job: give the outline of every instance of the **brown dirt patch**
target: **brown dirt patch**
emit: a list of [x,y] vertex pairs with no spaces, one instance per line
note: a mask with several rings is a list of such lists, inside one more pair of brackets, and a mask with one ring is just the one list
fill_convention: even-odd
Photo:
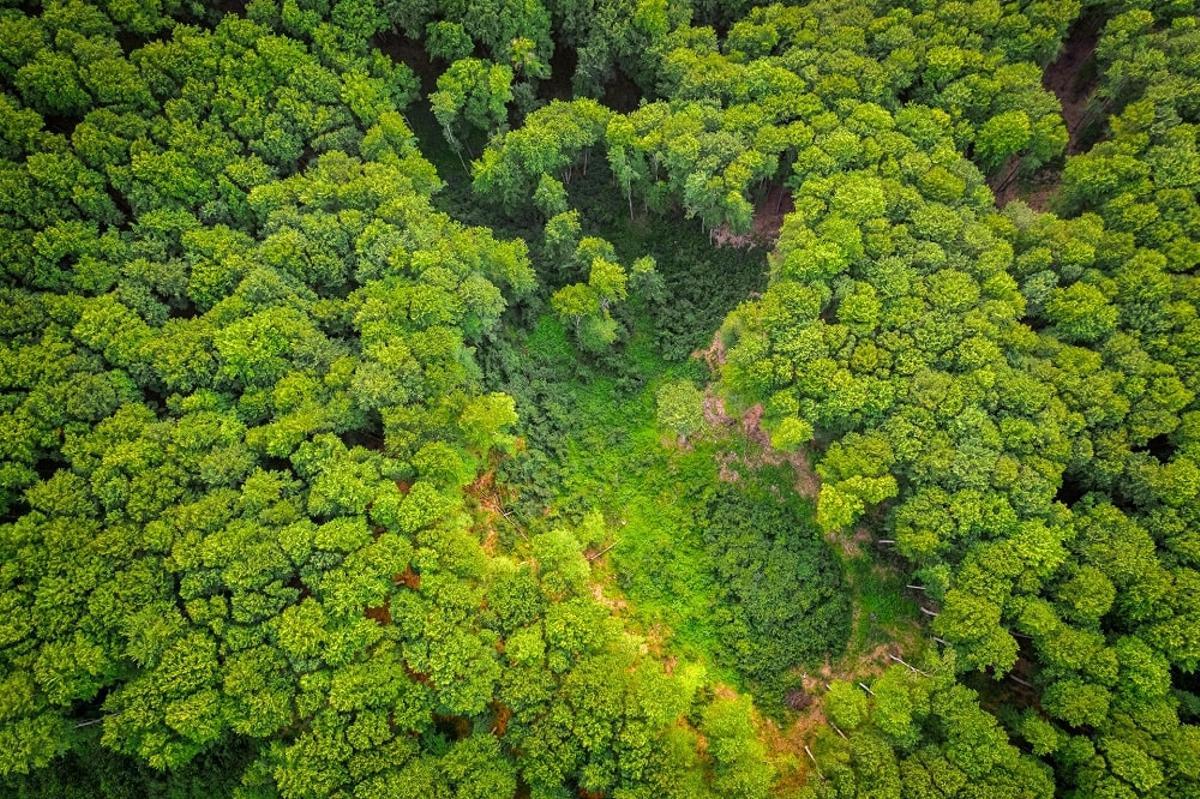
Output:
[[365,615],[383,626],[387,626],[391,624],[390,606],[387,604],[374,607],[367,607],[365,610]]
[[490,556],[495,555],[501,542],[497,528],[498,520],[503,519],[523,535],[521,528],[512,520],[504,509],[506,498],[501,494],[502,489],[495,481],[495,468],[490,468],[464,489],[465,496],[471,500],[479,512],[474,529],[479,536],[480,543],[485,553]]
[[830,683],[836,680],[843,680],[855,683],[877,676],[894,663],[889,656],[904,657],[902,646],[896,642],[880,645],[862,655],[844,658],[835,663],[826,661],[816,672],[801,674],[802,689],[811,701],[782,727],[772,719],[762,717],[758,719],[759,734],[771,757],[781,771],[780,788],[795,790],[804,784],[813,764],[803,747],[810,746],[823,727],[833,730],[824,712],[823,699]]
[[718,374],[726,359],[727,351],[722,332],[719,328],[715,333],[713,339],[708,348],[694,351],[691,357],[704,361],[711,373]]
[[870,530],[864,525],[858,525],[852,532],[842,531],[828,534],[827,539],[830,543],[840,548],[847,558],[857,558],[862,554],[863,548],[871,542],[872,538]]
[[402,585],[411,590],[419,590],[421,583],[421,575],[413,570],[411,564],[404,572],[393,575],[393,583],[398,586]]
[[792,452],[783,452],[772,448],[769,434],[760,426],[765,410],[761,404],[754,405],[745,411],[739,419],[727,414],[723,401],[713,396],[710,403],[706,397],[705,410],[706,423],[714,427],[728,427],[738,425],[744,437],[753,446],[745,455],[726,451],[717,454],[718,478],[725,482],[736,482],[741,476],[738,465],[752,470],[765,465],[779,465],[786,462],[791,465],[796,479],[794,485],[795,491],[805,498],[815,501],[820,491],[821,481],[813,468],[807,452],[803,449]]
[[628,605],[625,599],[618,597],[612,597],[605,594],[604,589],[604,584],[600,583],[592,583],[591,590],[593,596],[598,603],[606,607],[615,614],[619,614],[627,609]]
[[736,421],[726,412],[724,400],[709,391],[704,397],[703,408],[703,417],[706,424],[710,427],[731,427]]
[[710,230],[710,239],[716,247],[732,247],[738,249],[749,249],[757,247],[772,249],[779,237],[784,217],[795,208],[791,193],[780,184],[772,187],[755,209],[749,232],[742,234],[735,233],[726,225],[720,225]]
[[1043,87],[1057,96],[1062,106],[1062,112],[1069,134],[1068,155],[1080,153],[1080,137],[1089,120],[1090,101],[1098,81],[1093,65],[1095,53],[1100,34],[1103,17],[1097,13],[1084,13],[1075,24],[1064,42],[1057,58],[1046,69],[1043,79]]
[[494,702],[492,705],[495,720],[492,729],[492,733],[501,738],[505,733],[509,722],[513,714],[509,707],[499,702]]

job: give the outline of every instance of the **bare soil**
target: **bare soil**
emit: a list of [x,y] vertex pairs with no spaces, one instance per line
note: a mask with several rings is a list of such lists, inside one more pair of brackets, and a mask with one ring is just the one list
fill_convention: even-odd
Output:
[[741,479],[740,467],[753,470],[765,465],[775,466],[786,462],[791,465],[795,476],[794,491],[814,502],[821,488],[821,481],[812,466],[806,451],[783,452],[772,447],[769,435],[760,425],[765,410],[761,404],[756,404],[747,409],[739,419],[726,412],[724,401],[711,393],[705,396],[704,415],[706,423],[712,428],[730,428],[738,424],[745,439],[754,446],[748,452],[741,454],[730,451],[722,451],[716,455],[719,479],[725,482],[736,482]]
[[720,369],[724,364],[727,356],[726,346],[720,329],[714,335],[709,348],[696,350],[691,356],[703,360],[713,374],[719,373]]
[[1081,136],[1088,120],[1090,101],[1098,82],[1094,64],[1095,51],[1099,40],[1102,18],[1099,14],[1087,14],[1076,22],[1064,43],[1057,59],[1048,66],[1043,76],[1043,86],[1057,96],[1062,106],[1062,112],[1069,134],[1068,155],[1082,153]]
[[833,729],[824,712],[823,699],[830,683],[836,680],[855,682],[879,675],[893,663],[889,656],[905,657],[903,646],[895,642],[883,644],[862,655],[842,659],[836,663],[827,662],[815,672],[801,674],[803,692],[812,699],[784,728],[772,719],[764,717],[758,719],[759,734],[774,762],[790,767],[782,775],[780,787],[797,789],[804,784],[813,764],[804,746],[812,744],[822,727]]
[[744,234],[736,234],[725,224],[710,230],[710,237],[715,246],[748,249],[759,247],[773,249],[781,230],[784,217],[795,208],[791,193],[780,184],[772,187],[756,208],[753,217],[750,231]]

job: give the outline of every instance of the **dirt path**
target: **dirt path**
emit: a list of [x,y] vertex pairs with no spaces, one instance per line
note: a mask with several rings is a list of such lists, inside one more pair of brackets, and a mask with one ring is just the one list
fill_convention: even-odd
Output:
[[1043,87],[1054,93],[1062,105],[1062,114],[1068,130],[1069,137],[1067,155],[1082,153],[1081,137],[1089,120],[1089,103],[1099,81],[1094,66],[1094,57],[1103,21],[1099,14],[1086,14],[1076,22],[1064,43],[1057,59],[1048,66],[1043,77]]

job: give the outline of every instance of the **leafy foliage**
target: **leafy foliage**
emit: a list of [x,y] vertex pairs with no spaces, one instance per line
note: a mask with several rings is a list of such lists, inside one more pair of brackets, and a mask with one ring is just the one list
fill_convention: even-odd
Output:
[[[241,11],[198,3],[54,1],[0,10],[0,620],[0,789],[15,796],[452,797],[764,797],[790,788],[748,693],[776,717],[806,668],[844,646],[865,647],[876,619],[902,603],[867,555],[835,557],[824,539],[889,547],[888,563],[909,575],[937,647],[858,682],[833,680],[821,700],[832,727],[813,738],[803,796],[1191,797],[1200,783],[1200,598],[1200,294],[1198,27],[1193,2],[818,0],[800,5],[644,0],[248,2]],[[1107,117],[1103,142],[1063,160],[1067,128],[1040,74],[1069,36],[1100,22],[1094,115]],[[799,498],[790,470],[717,471],[746,441],[703,424],[710,394],[763,420],[744,429],[776,462],[815,463]],[[984,175],[1063,164],[1054,214],[995,204]],[[702,394],[694,351],[705,346],[720,383]],[[774,239],[770,257],[710,244]]]
[[816,662],[827,652],[841,650],[849,632],[849,602],[838,568],[810,516],[806,519],[795,498],[785,505],[773,500],[768,491],[752,492],[725,486],[714,494],[704,532],[704,542],[717,571],[717,592],[722,604],[716,613],[721,629],[721,655],[737,665],[738,670],[763,687],[768,696],[783,697],[791,668]]

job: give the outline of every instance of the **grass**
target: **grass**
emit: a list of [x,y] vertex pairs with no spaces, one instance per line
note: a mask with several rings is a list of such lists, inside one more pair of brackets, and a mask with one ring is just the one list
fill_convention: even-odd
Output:
[[[578,380],[578,358],[559,322],[544,314],[529,334],[524,351],[535,363],[556,362],[563,370],[565,378],[552,389],[556,395],[571,406],[571,425],[562,442],[562,458],[554,475],[555,491],[550,503],[526,516],[537,516],[534,525],[572,524],[594,509],[604,515],[612,546],[603,562],[627,601],[631,618],[647,633],[670,636],[665,642],[673,654],[720,670],[711,655],[714,648],[712,569],[697,524],[716,480],[715,445],[709,441],[689,450],[665,447],[655,422],[654,394],[661,382],[683,376],[696,378],[701,369],[695,362],[672,364],[660,359],[645,333],[635,334],[625,351],[627,372],[621,377],[590,369]],[[640,387],[627,388],[631,380]]]
[[904,582],[898,572],[881,565],[865,553],[854,557],[842,556],[843,569],[852,592],[855,619],[847,653],[851,657],[868,653],[878,645],[898,640],[906,640],[919,632],[917,621],[919,612],[916,602],[905,593]]

